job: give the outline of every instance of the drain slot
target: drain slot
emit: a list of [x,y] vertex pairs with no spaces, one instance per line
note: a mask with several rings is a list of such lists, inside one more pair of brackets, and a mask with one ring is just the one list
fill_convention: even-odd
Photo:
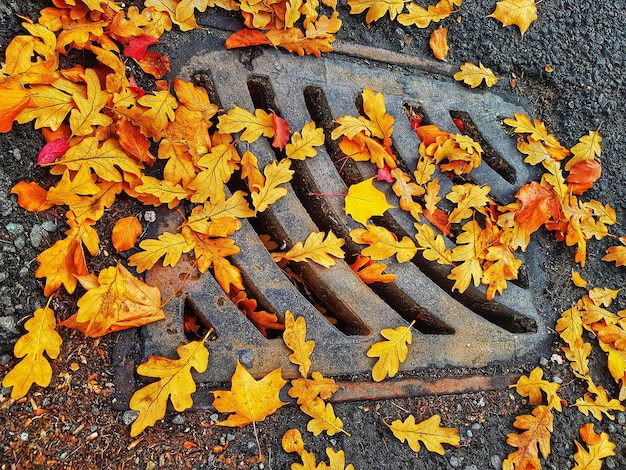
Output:
[[[506,181],[511,184],[515,184],[517,180],[516,172],[514,168],[496,152],[494,148],[487,143],[479,131],[468,113],[463,111],[454,110],[450,110],[450,117],[454,120],[457,127],[463,127],[458,131],[470,137],[475,141],[479,143],[483,150],[482,156],[482,160],[488,165]],[[462,126],[456,123],[458,122],[462,123]]]

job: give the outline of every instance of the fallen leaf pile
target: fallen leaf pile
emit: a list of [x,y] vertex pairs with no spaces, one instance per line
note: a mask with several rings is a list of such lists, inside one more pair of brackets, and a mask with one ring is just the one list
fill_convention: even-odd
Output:
[[[189,256],[197,273],[214,276],[228,298],[265,336],[279,331],[301,376],[286,383],[279,368],[256,380],[239,362],[232,378],[231,390],[214,391],[214,408],[228,415],[219,426],[254,426],[286,404],[279,397],[284,387],[309,419],[306,429],[314,435],[348,433],[329,400],[339,385],[312,368],[314,342],[306,339],[306,322],[300,315],[265,312],[245,289],[242,275],[234,260],[244,247],[236,246],[233,236],[245,220],[266,211],[289,192],[293,161],[314,158],[326,135],[313,121],[294,131],[276,111],[235,107],[223,111],[210,101],[207,89],[181,79],[162,80],[169,70],[168,56],[151,50],[175,24],[182,32],[198,28],[195,15],[212,6],[240,12],[247,27],[228,37],[226,48],[267,44],[302,55],[329,52],[341,24],[334,0],[219,1],[147,0],[143,9],[106,0],[54,0],[36,22],[24,17],[25,34],[9,42],[0,72],[0,132],[11,132],[15,123],[40,128],[46,142],[37,158],[37,165],[50,169],[50,185],[21,181],[11,189],[21,207],[32,212],[55,211],[67,227],[63,237],[38,255],[36,275],[49,302],[24,323],[25,333],[14,346],[17,361],[2,381],[14,401],[26,396],[33,385],[49,387],[54,371],[51,363],[63,350],[50,300],[62,289],[77,298],[75,312],[58,324],[93,338],[164,319],[164,304],[159,288],[147,285],[139,276],[159,262],[170,267]],[[465,132],[463,121],[455,118],[459,133],[446,132],[408,112],[407,116],[420,141],[415,169],[399,164],[393,145],[394,116],[388,114],[383,94],[365,88],[357,116],[339,116],[330,134],[347,161],[370,162],[378,177],[348,185],[344,212],[360,225],[342,239],[331,231],[314,233],[279,250],[264,239],[273,259],[297,284],[293,263],[316,263],[326,268],[347,262],[364,284],[395,282],[383,260],[411,263],[417,256],[448,267],[453,290],[461,292],[483,284],[490,301],[518,277],[521,262],[514,253],[527,250],[532,234],[543,227],[575,250],[574,260],[584,268],[588,241],[609,236],[609,227],[618,221],[610,205],[582,198],[600,176],[601,136],[596,129],[568,150],[539,122],[519,113],[504,120],[527,164],[541,166],[544,176],[521,187],[511,202],[502,206],[490,198],[490,188],[464,180],[482,163],[483,147]],[[593,332],[601,349],[607,353],[609,371],[620,386],[620,399],[626,398],[626,313],[608,310],[617,290],[594,288],[563,314],[555,327],[566,345],[563,350],[577,377],[586,381],[588,392],[572,406],[599,420],[625,408],[590,378],[588,361],[592,346],[584,340],[583,331]],[[169,401],[178,412],[193,406],[194,374],[212,366],[205,343],[207,336],[177,348],[178,358],[151,357],[137,368],[138,375],[156,380],[135,391],[129,406],[139,414],[130,431],[133,437],[165,416]],[[538,368],[512,386],[535,407],[531,414],[518,416],[507,442],[516,448],[503,463],[503,468],[540,468],[540,458],[549,455],[554,410],[561,411],[557,384],[544,380]],[[462,0],[442,0],[425,8],[411,1],[347,0],[352,15],[364,13],[368,24],[387,16],[406,26],[427,27],[457,12]],[[404,420],[380,418],[393,435],[417,453],[423,444],[429,451],[444,454],[443,444],[460,445],[457,429],[442,427],[438,414],[419,422],[410,413]],[[394,377],[410,352],[413,325],[389,325],[368,350],[375,382]],[[102,233],[102,219],[122,198],[178,211],[183,219],[177,229],[143,240],[144,222],[135,215],[120,214],[109,233]],[[325,449],[329,463],[316,461],[314,453],[305,450],[299,430],[291,430],[282,438],[285,451],[297,453],[302,463],[293,463],[291,469],[350,470],[342,450]],[[576,442],[575,468],[598,468],[614,448],[605,433],[597,434],[589,424],[579,430],[584,445]],[[505,25],[518,25],[522,36],[537,16],[534,0],[502,0],[491,16]],[[134,250],[126,260],[138,275],[114,258],[96,274],[89,266],[100,251],[102,237],[109,237],[117,253]],[[488,68],[465,63],[455,77],[472,87],[499,81]],[[391,210],[406,211],[414,220],[414,233],[398,234],[375,219]],[[252,150],[238,151],[237,142],[249,143],[266,138],[282,157],[260,167]],[[448,50],[445,27],[432,32],[431,43],[435,56],[444,61]],[[625,239],[609,248],[603,260],[626,265]],[[77,53],[91,65],[68,65],[70,52]],[[363,246],[359,253],[345,254],[345,242]],[[440,190],[445,177],[453,182],[447,195]],[[587,285],[580,273],[573,276],[576,287]],[[392,202],[380,188],[387,184]]]

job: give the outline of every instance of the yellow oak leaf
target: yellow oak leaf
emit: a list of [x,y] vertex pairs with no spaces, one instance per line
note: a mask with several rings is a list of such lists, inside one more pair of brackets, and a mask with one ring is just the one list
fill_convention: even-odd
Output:
[[144,124],[149,122],[149,128],[151,131],[150,137],[161,137],[164,133],[168,126],[170,121],[174,121],[175,117],[175,110],[178,105],[178,100],[166,90],[162,90],[147,94],[138,99],[137,103],[147,109],[140,114]]
[[139,365],[136,372],[142,376],[158,378],[159,380],[149,384],[135,392],[131,398],[129,408],[139,412],[138,418],[133,422],[130,433],[131,437],[138,436],[147,426],[153,426],[157,421],[165,416],[168,399],[172,402],[175,410],[181,412],[193,406],[192,394],[197,390],[191,371],[192,368],[201,373],[205,371],[208,365],[209,353],[204,344],[204,339],[179,346],[176,351],[180,359],[173,359],[151,355],[146,362]]
[[117,221],[113,228],[111,238],[113,245],[116,249],[116,252],[126,251],[134,246],[137,239],[143,230],[141,223],[135,216],[127,216]]
[[153,267],[160,258],[164,257],[163,262],[163,266],[174,266],[180,259],[183,253],[187,253],[194,248],[194,244],[186,239],[182,233],[175,233],[165,232],[156,239],[147,239],[142,241],[139,245],[142,251],[136,253],[129,257],[129,264],[136,267],[139,273],[143,272]]
[[93,227],[93,221],[77,221],[71,218],[67,220],[71,228],[65,232],[66,237],[58,241],[51,247],[40,253],[36,258],[40,265],[35,272],[35,277],[45,277],[46,281],[44,289],[44,295],[49,296],[63,285],[68,293],[73,293],[77,284],[77,276],[88,274],[83,247],[83,243],[93,257],[98,251],[100,240],[98,234]]
[[14,366],[2,380],[2,387],[12,387],[11,398],[17,400],[25,396],[33,384],[43,387],[49,386],[52,376],[52,369],[44,353],[51,359],[55,359],[59,356],[62,339],[55,329],[56,323],[53,310],[48,306],[35,310],[33,318],[25,322],[24,327],[28,332],[18,339],[14,347],[14,357],[23,359]]
[[462,81],[472,88],[476,88],[484,81],[486,86],[490,87],[496,84],[499,80],[489,68],[484,67],[480,61],[478,66],[472,63],[468,62],[460,66],[460,70],[454,74],[454,79],[458,81]]
[[408,326],[400,326],[393,329],[389,328],[383,329],[380,334],[387,340],[373,344],[368,350],[367,357],[379,357],[372,370],[372,376],[374,381],[379,382],[383,380],[387,377],[393,377],[398,372],[400,364],[408,357],[408,345],[412,343],[412,335],[411,330],[413,323]]
[[458,289],[460,293],[465,291],[473,280],[474,286],[479,286],[482,279],[482,268],[479,259],[483,257],[487,247],[492,244],[488,236],[483,233],[489,229],[483,230],[474,219],[463,225],[463,232],[457,236],[457,240],[458,245],[452,250],[452,260],[461,263],[453,268],[448,278],[454,280],[453,290]]
[[78,144],[72,147],[59,159],[52,164],[67,168],[73,171],[78,171],[81,166],[85,165],[92,169],[95,173],[105,181],[114,182],[119,182],[123,181],[123,177],[119,170],[141,177],[141,168],[136,161],[128,156],[121,147],[118,140],[113,138],[107,140],[101,145],[96,137],[86,137]]
[[411,449],[415,452],[419,452],[421,448],[420,440],[429,451],[444,455],[445,451],[442,444],[449,444],[457,447],[461,441],[457,429],[441,427],[440,424],[441,419],[439,415],[434,415],[422,422],[416,423],[414,415],[409,415],[404,422],[398,419],[389,424],[384,423],[393,432],[394,436],[402,442],[406,441]]
[[265,182],[265,178],[259,170],[258,165],[258,160],[252,152],[248,150],[241,157],[241,178],[246,179],[250,188],[257,186],[262,186]]
[[369,131],[371,136],[382,139],[384,144],[390,142],[390,138],[393,131],[394,117],[386,113],[384,97],[383,93],[377,93],[367,87],[362,91],[363,106],[363,110],[368,119],[365,122]]
[[488,286],[486,293],[487,300],[493,300],[496,292],[501,295],[506,288],[508,280],[516,280],[518,277],[518,271],[523,262],[514,256],[513,251],[508,245],[496,244],[487,249],[487,253],[485,257],[487,262],[483,271],[482,279],[482,283]]
[[158,287],[149,286],[134,276],[122,265],[118,262],[117,266],[107,268],[101,271],[97,280],[77,302],[78,312],[60,324],[80,330],[88,337],[99,337],[112,332],[139,326],[163,319],[164,314],[161,308],[161,293]]
[[311,378],[302,377],[291,380],[291,387],[288,392],[291,397],[297,399],[297,404],[302,405],[313,400],[317,397],[324,399],[328,399],[338,390],[339,386],[332,378],[325,377],[320,373],[315,371],[311,373]]
[[383,0],[349,0],[347,4],[351,7],[350,13],[356,15],[368,10],[366,17],[366,22],[369,24],[379,19],[388,14],[392,20],[404,9],[404,2],[400,0],[391,0],[387,1]]
[[572,157],[567,162],[565,166],[565,170],[568,171],[575,165],[580,162],[588,160],[594,160],[601,155],[601,148],[600,144],[602,138],[597,131],[590,131],[587,135],[580,138],[578,143],[571,148]]
[[101,89],[100,82],[97,73],[92,69],[85,69],[84,79],[86,84],[86,92],[84,96],[82,93],[74,93],[73,99],[77,107],[70,112],[69,122],[73,135],[78,136],[82,136],[92,134],[94,126],[108,126],[113,122],[111,117],[101,113],[109,99],[109,93]]
[[409,12],[398,15],[398,22],[403,25],[406,26],[414,25],[419,28],[425,28],[429,26],[431,22],[438,22],[448,17],[453,12],[453,2],[449,0],[441,0],[435,5],[429,5],[427,9],[415,3],[411,2],[406,5]]
[[607,307],[611,305],[612,301],[615,300],[621,289],[595,288],[589,291],[588,295],[595,305]]
[[546,395],[547,401],[549,404],[549,408],[554,408],[558,411],[562,411],[561,402],[557,394],[559,384],[553,382],[549,382],[543,378],[543,370],[539,367],[535,367],[528,377],[523,375],[518,379],[517,383],[509,386],[509,388],[515,388],[518,394],[524,397],[528,397],[530,404],[537,405],[542,403],[542,390]]
[[213,391],[214,397],[213,406],[221,413],[232,413],[226,420],[215,423],[224,426],[241,427],[253,423],[260,422],[287,403],[280,401],[279,392],[286,383],[282,377],[280,368],[274,370],[259,380],[255,380],[245,368],[238,361],[232,380],[231,391]]
[[473,216],[475,208],[479,208],[487,205],[490,201],[488,194],[491,189],[487,186],[480,186],[469,183],[461,185],[453,185],[451,192],[445,197],[457,205],[450,214],[449,219],[449,223],[458,223]]
[[399,197],[400,203],[400,208],[408,212],[417,220],[419,220],[419,216],[422,212],[422,208],[419,202],[416,201],[412,198],[424,195],[425,189],[414,182],[411,181],[410,177],[399,168],[393,168],[391,171],[391,175],[395,180],[392,186],[394,193]]
[[581,378],[586,377],[589,372],[589,358],[592,349],[591,344],[585,342],[581,339],[578,339],[575,344],[573,344],[571,348],[566,347],[562,347],[562,350],[566,357],[570,362],[570,366],[575,375]]
[[274,162],[269,163],[264,169],[265,181],[263,185],[255,185],[251,188],[252,192],[251,196],[254,208],[258,212],[263,212],[272,204],[287,194],[287,189],[279,186],[283,184],[289,182],[292,178],[294,171],[290,169],[291,161],[288,159],[283,159],[277,164]]
[[404,236],[399,242],[395,235],[384,227],[368,224],[365,229],[361,228],[354,229],[350,232],[350,236],[356,243],[370,245],[361,251],[362,254],[369,257],[374,260],[381,260],[395,255],[398,262],[406,262],[411,260],[417,252],[417,248],[412,240],[408,236]]
[[297,131],[292,134],[290,142],[285,147],[285,153],[288,158],[295,160],[303,160],[308,157],[313,157],[317,154],[317,150],[315,148],[323,145],[325,140],[323,129],[317,128],[314,122],[308,122],[303,127],[301,133]]
[[293,463],[291,466],[291,470],[324,470],[323,463],[317,464],[315,454],[304,449],[300,455],[303,464],[297,463]]
[[343,259],[345,253],[341,248],[345,241],[343,238],[337,238],[333,232],[329,230],[328,234],[321,232],[312,232],[307,238],[304,243],[298,242],[289,250],[285,253],[276,252],[272,254],[273,259],[277,262],[284,260],[299,262],[310,260],[327,268],[335,265],[335,259],[332,257]]
[[46,201],[55,205],[64,205],[73,206],[81,202],[83,196],[90,195],[94,195],[98,193],[100,189],[96,182],[96,175],[91,173],[87,166],[81,166],[77,173],[72,175],[70,171],[66,169],[63,173],[62,178],[52,187],[48,191]]
[[83,49],[90,43],[92,37],[98,37],[102,36],[104,31],[103,28],[107,26],[107,21],[96,21],[94,22],[83,22],[85,23],[72,22],[71,27],[66,27],[59,34],[57,38],[57,44],[56,49],[59,53],[66,54],[66,46],[70,45],[74,48]]
[[505,118],[504,123],[512,127],[516,133],[523,134],[529,134],[529,138],[535,141],[540,141],[544,143],[547,150],[552,159],[559,161],[568,156],[570,152],[561,145],[554,135],[549,134],[544,123],[537,119],[531,122],[529,117],[520,113],[514,113],[514,118]]
[[[576,406],[580,412],[587,416],[591,413],[595,419],[601,421],[603,414],[610,419],[614,420],[615,416],[609,412],[614,411],[624,411],[624,406],[616,399],[609,399],[606,392],[602,386],[597,386],[588,378],[588,391],[591,393],[586,393],[583,398],[578,398],[576,402],[573,406]],[[591,394],[595,395],[595,398],[591,398]]]
[[175,184],[167,180],[162,180],[149,176],[145,175],[141,177],[141,184],[134,187],[133,189],[140,195],[146,195],[153,196],[156,200],[157,204],[153,205],[166,204],[171,209],[177,206],[183,200],[187,199],[191,194],[189,190],[179,184]]
[[122,183],[108,182],[103,181],[98,184],[98,192],[90,196],[82,196],[79,201],[73,202],[70,208],[77,222],[81,222],[98,221],[103,216],[105,209],[110,208],[116,200],[116,196],[123,190]]
[[591,423],[586,423],[579,430],[582,439],[587,445],[588,451],[577,441],[575,441],[577,449],[574,458],[576,464],[571,470],[599,470],[602,466],[602,459],[614,455],[615,444],[609,441],[609,435],[603,431],[601,434],[596,434]]
[[272,115],[267,113],[261,109],[256,109],[254,114],[236,105],[225,114],[219,116],[219,121],[217,126],[218,130],[222,133],[232,134],[243,131],[240,136],[240,139],[247,142],[253,142],[257,140],[262,136],[269,138],[273,137],[275,132]]
[[349,436],[351,435],[343,429],[343,423],[341,419],[335,415],[334,409],[330,403],[325,403],[320,397],[316,397],[309,401],[302,403],[301,410],[313,419],[308,422],[307,426],[307,430],[316,436],[323,432],[330,436],[334,435],[340,431]]
[[248,205],[243,191],[236,191],[232,196],[220,202],[215,203],[208,201],[202,205],[195,206],[187,219],[182,225],[187,226],[196,232],[202,233],[213,236],[230,236],[234,231],[229,234],[223,233],[220,235],[214,233],[214,227],[218,220],[225,219],[229,220],[252,217],[256,214]]
[[286,311],[285,316],[285,329],[283,333],[283,340],[286,346],[294,352],[288,357],[292,363],[298,365],[301,376],[307,378],[311,363],[310,357],[315,345],[314,341],[306,341],[306,323],[304,317],[299,316],[296,320],[290,311]]
[[329,458],[329,464],[321,470],[354,470],[354,466],[349,463],[346,467],[344,451],[340,450],[336,452],[331,448],[326,448],[326,453]]
[[534,0],[502,0],[497,2],[495,11],[489,16],[494,18],[501,22],[504,26],[508,26],[514,24],[519,27],[522,37],[532,22],[534,22],[537,18],[537,12],[535,2]]
[[446,247],[444,238],[439,234],[436,236],[431,226],[427,224],[421,224],[416,222],[414,225],[417,230],[415,238],[418,246],[418,250],[422,250],[422,254],[428,261],[435,261],[440,264],[449,265],[453,264],[452,254],[451,250]]
[[351,185],[345,198],[345,208],[346,214],[350,215],[355,220],[365,225],[370,217],[383,214],[387,209],[395,207],[388,203],[385,194],[381,191],[374,187],[373,183],[374,177],[359,183]]
[[553,430],[553,416],[548,406],[539,405],[533,409],[532,415],[525,415],[517,416],[514,422],[514,427],[525,431],[521,434],[513,433],[508,433],[506,443],[518,449],[509,454],[503,463],[503,469],[511,469],[516,468],[533,470],[534,469],[542,469],[538,455],[540,450],[543,457],[547,458],[550,453],[550,444],[551,434]]
[[181,184],[185,186],[189,184],[196,176],[196,168],[194,163],[194,159],[189,151],[189,147],[186,143],[180,142],[173,142],[167,139],[164,139],[159,143],[158,154],[158,160],[166,160],[165,166],[163,170],[163,178],[175,184]]
[[216,202],[225,199],[225,194],[224,183],[228,182],[232,174],[237,167],[240,157],[234,145],[230,144],[219,144],[212,148],[210,152],[199,158],[196,164],[202,170],[185,186],[195,192],[191,197],[191,201],[197,203],[202,203],[208,200]]
[[304,34],[299,28],[293,27],[285,29],[272,27],[264,34],[273,46],[281,47],[300,56],[304,56],[306,54],[320,57],[322,52],[332,52],[332,43],[335,39],[334,34],[342,24],[338,17],[338,13],[334,12],[330,20],[325,16],[321,16],[315,24],[306,28]]
[[83,92],[79,84],[74,83],[64,78],[60,78],[50,84],[31,85],[32,107],[26,107],[17,117],[18,123],[24,123],[29,122],[35,119],[35,129],[47,127],[54,131],[58,130],[68,114],[72,110],[76,107],[73,96],[80,96]]

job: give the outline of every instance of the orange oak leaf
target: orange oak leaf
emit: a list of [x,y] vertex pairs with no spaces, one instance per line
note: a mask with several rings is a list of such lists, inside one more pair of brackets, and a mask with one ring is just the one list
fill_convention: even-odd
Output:
[[122,148],[129,156],[134,158],[141,162],[151,165],[155,162],[156,158],[150,151],[150,142],[141,131],[140,127],[134,125],[131,121],[126,118],[116,120],[116,131],[119,143]]
[[271,44],[271,42],[263,32],[255,29],[244,28],[232,33],[226,40],[224,44],[227,49]]
[[287,453],[291,453],[295,452],[300,456],[304,450],[304,444],[301,433],[298,429],[294,428],[286,431],[282,438],[281,443],[282,447]]
[[247,294],[245,290],[241,290],[235,286],[231,286],[228,293],[229,297],[235,305],[257,328],[265,337],[269,336],[268,330],[277,331],[281,331],[285,329],[285,325],[279,320],[277,315],[263,310],[257,309],[258,305],[256,300],[248,298]]
[[509,388],[515,388],[518,394],[524,397],[528,397],[530,404],[537,405],[542,403],[542,392],[546,394],[546,400],[549,404],[549,409],[554,408],[558,411],[562,411],[561,403],[560,399],[556,393],[560,385],[554,382],[549,382],[543,378],[543,370],[539,367],[537,367],[527,376],[522,375],[516,384],[509,386]]
[[113,245],[118,253],[122,251],[125,251],[131,248],[135,245],[137,239],[142,232],[143,228],[136,216],[129,216],[118,220],[113,228],[111,237]]
[[350,13],[356,15],[368,10],[366,17],[367,25],[378,20],[388,14],[392,20],[404,9],[405,3],[401,0],[384,1],[376,0],[349,0],[347,4],[351,7]]
[[497,2],[495,11],[489,16],[494,18],[501,22],[504,26],[508,26],[514,24],[519,27],[522,37],[532,22],[534,22],[537,18],[537,12],[535,2],[534,0],[502,0]]
[[291,397],[297,399],[298,406],[299,405],[310,402],[317,397],[324,399],[328,399],[338,390],[339,386],[332,378],[325,377],[320,373],[314,370],[311,374],[311,378],[302,377],[291,380],[291,387],[288,392]]
[[414,257],[417,252],[417,248],[412,240],[407,235],[398,241],[396,235],[385,228],[381,226],[377,226],[372,224],[368,224],[365,229],[361,228],[354,229],[350,232],[350,236],[355,243],[370,245],[362,250],[362,254],[369,257],[374,260],[381,260],[395,255],[397,260],[401,263],[409,261]]
[[626,265],[626,246],[620,245],[615,245],[617,246],[612,246],[607,249],[607,253],[602,259],[602,260],[610,262],[612,261],[615,262],[616,266],[622,266]]
[[532,415],[525,415],[517,416],[514,422],[514,427],[525,431],[521,434],[513,433],[507,434],[507,444],[517,448],[517,450],[509,454],[503,463],[503,469],[510,470],[517,468],[522,468],[530,470],[535,469],[539,470],[541,466],[539,458],[539,450],[544,458],[547,458],[550,453],[550,444],[551,434],[553,430],[553,415],[548,406],[539,405],[533,409]]
[[27,332],[18,339],[14,347],[14,356],[22,359],[6,374],[2,381],[2,386],[8,388],[12,387],[11,398],[17,400],[25,396],[34,383],[44,388],[49,385],[52,377],[52,369],[44,353],[51,359],[55,359],[59,356],[62,338],[56,331],[56,323],[53,310],[49,306],[49,301],[46,307],[35,310],[33,318],[25,322],[24,327]]
[[374,176],[360,183],[354,184],[349,187],[345,200],[345,208],[346,214],[351,215],[353,219],[365,225],[370,217],[383,214],[387,209],[395,207],[388,203],[385,194],[373,186]]
[[583,447],[578,441],[575,441],[577,451],[574,455],[574,459],[576,463],[572,470],[600,469],[602,465],[602,459],[615,455],[615,445],[609,439],[609,435],[604,432],[596,434],[591,423],[586,423],[579,430],[582,440],[587,444],[588,450]]
[[117,266],[107,268],[101,271],[95,285],[89,287],[87,291],[77,302],[78,312],[60,324],[61,325],[80,330],[88,337],[98,337],[116,331],[139,326],[163,319],[164,314],[161,308],[161,293],[158,287],[152,287],[135,277],[122,265],[118,262]]
[[534,181],[529,184],[523,186],[516,195],[521,204],[519,209],[516,211],[514,219],[527,234],[531,234],[551,219],[558,220],[560,212],[560,206],[553,193],[545,187]]
[[361,280],[367,284],[371,284],[377,282],[387,283],[394,282],[397,276],[394,274],[385,274],[386,265],[381,263],[376,263],[370,258],[361,254],[357,254],[357,258],[349,267],[358,275]]
[[279,393],[286,382],[282,377],[280,368],[274,370],[259,380],[255,380],[239,361],[231,380],[232,384],[230,391],[216,391],[212,392],[214,396],[213,406],[221,413],[232,413],[226,420],[215,423],[224,426],[240,427],[262,421],[281,407],[286,404],[280,400]]
[[180,359],[173,359],[151,355],[146,362],[139,365],[136,372],[142,376],[158,378],[159,380],[149,384],[135,392],[131,398],[129,408],[139,412],[138,418],[133,422],[130,433],[131,437],[138,436],[146,427],[155,425],[156,421],[165,417],[168,399],[172,402],[175,410],[181,412],[193,406],[192,394],[197,390],[191,371],[192,368],[201,373],[205,371],[208,365],[209,353],[204,344],[204,340],[199,340],[177,347],[177,353]]
[[572,194],[579,195],[583,194],[587,190],[593,187],[594,182],[600,178],[601,174],[601,164],[596,160],[589,159],[581,161],[571,167],[567,179],[568,187],[572,192]]

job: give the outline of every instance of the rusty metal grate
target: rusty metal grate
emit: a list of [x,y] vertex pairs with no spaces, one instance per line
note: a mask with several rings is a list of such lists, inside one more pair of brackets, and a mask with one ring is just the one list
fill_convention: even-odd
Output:
[[[252,223],[247,221],[233,237],[242,251],[231,260],[241,269],[247,288],[262,307],[282,317],[287,309],[306,318],[309,338],[317,343],[312,357],[315,369],[328,376],[349,376],[370,372],[373,360],[364,355],[381,330],[416,320],[413,345],[402,369],[406,371],[434,367],[480,367],[501,363],[514,363],[533,355],[547,338],[547,328],[535,307],[527,279],[512,285],[492,303],[485,300],[484,290],[470,289],[461,295],[450,294],[449,270],[417,257],[412,262],[400,264],[386,259],[387,271],[398,275],[395,283],[369,288],[342,261],[330,270],[305,262],[301,274],[315,298],[339,320],[336,326],[328,322],[306,296],[302,295],[279,269],[259,239],[259,233],[272,233],[289,247],[313,231],[330,229],[342,237],[358,225],[345,215],[341,198],[313,197],[309,193],[345,193],[348,185],[375,175],[370,165],[350,164],[338,172],[337,151],[329,140],[315,158],[291,164],[296,171],[288,194]],[[357,61],[336,54],[324,58],[294,57],[271,49],[244,61],[206,38],[190,44],[186,54],[173,60],[176,75],[209,83],[214,100],[225,110],[236,105],[252,110],[257,107],[274,109],[297,130],[312,119],[329,133],[335,117],[356,113],[355,101],[365,86],[384,94],[388,113],[395,117],[393,138],[396,154],[407,168],[415,168],[419,141],[404,113],[407,108],[423,113],[425,121],[456,133],[452,118],[462,119],[487,151],[483,164],[471,174],[474,181],[492,187],[491,196],[500,203],[510,202],[518,188],[531,178],[512,141],[498,124],[503,117],[527,111],[508,98],[493,93],[467,90],[455,83],[430,77],[422,71],[413,74],[378,63]],[[228,382],[239,359],[257,377],[281,365],[286,378],[297,375],[280,338],[266,339],[230,301],[209,273],[185,283],[185,294],[169,305],[165,328],[162,322],[143,328],[141,340],[143,360],[150,354],[171,355],[177,346],[188,341],[183,332],[184,309],[191,309],[202,321],[217,331],[208,345],[211,360],[207,372],[197,377],[200,382]],[[159,285],[166,297],[175,290],[189,267],[181,263],[174,268],[153,268],[147,282]],[[414,234],[413,219],[398,208],[376,222],[399,234]],[[278,157],[268,142],[259,140],[249,146],[263,166]],[[178,221],[170,215],[160,219],[159,231],[174,230]],[[446,192],[452,183],[445,177],[439,180]],[[348,254],[358,248],[347,246]]]

